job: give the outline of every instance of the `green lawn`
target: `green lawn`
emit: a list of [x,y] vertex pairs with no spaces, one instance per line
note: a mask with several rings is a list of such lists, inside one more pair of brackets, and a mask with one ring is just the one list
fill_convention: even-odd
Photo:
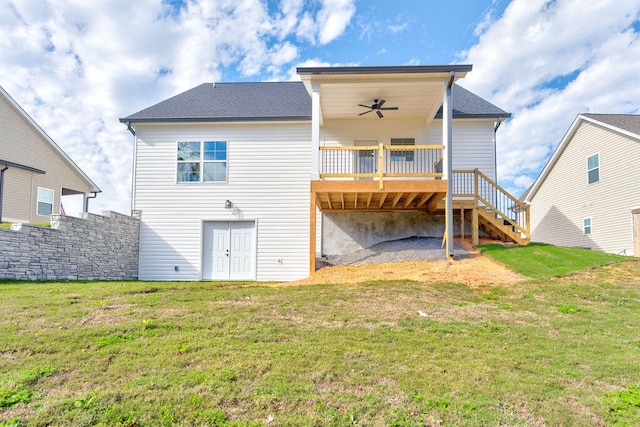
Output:
[[629,260],[559,278],[539,279],[510,286],[472,288],[453,283],[426,285],[415,282],[375,282],[349,286],[331,285],[290,287],[273,287],[234,283],[162,283],[140,282],[45,283],[0,282],[0,426],[56,425],[187,426],[215,425],[330,426],[363,425],[415,426],[434,425],[459,426],[472,425],[639,425],[640,417],[640,261]]
[[585,249],[556,246],[542,243],[532,243],[526,246],[515,246],[509,247],[499,244],[485,244],[477,247],[481,252],[497,261],[506,265],[513,270],[525,276],[533,278],[545,278],[563,275],[574,271],[581,270],[627,259],[629,257]]

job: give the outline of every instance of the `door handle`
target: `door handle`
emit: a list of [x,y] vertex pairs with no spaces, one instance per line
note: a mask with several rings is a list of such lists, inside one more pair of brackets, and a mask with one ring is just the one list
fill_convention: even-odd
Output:
[[227,249],[225,254],[228,258],[229,256],[229,249]]

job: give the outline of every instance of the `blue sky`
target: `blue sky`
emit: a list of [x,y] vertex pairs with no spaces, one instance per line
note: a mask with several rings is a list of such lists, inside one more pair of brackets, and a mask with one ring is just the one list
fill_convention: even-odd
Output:
[[[296,66],[333,65],[420,65],[471,63],[475,69],[458,83],[514,115],[498,132],[498,182],[518,196],[535,178],[579,112],[603,113],[640,113],[640,0],[460,0],[456,1],[304,0],[107,0],[84,2],[69,0],[5,0],[0,3],[0,84],[104,191],[91,205],[91,211],[112,210],[129,213],[133,138],[118,119],[203,82],[288,80],[294,78]],[[70,199],[67,213],[78,212],[80,204]]]

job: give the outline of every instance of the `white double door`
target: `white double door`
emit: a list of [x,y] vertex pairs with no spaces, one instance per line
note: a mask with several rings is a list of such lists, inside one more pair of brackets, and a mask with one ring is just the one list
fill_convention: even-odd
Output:
[[251,221],[213,221],[204,223],[203,232],[203,280],[255,280],[255,222]]

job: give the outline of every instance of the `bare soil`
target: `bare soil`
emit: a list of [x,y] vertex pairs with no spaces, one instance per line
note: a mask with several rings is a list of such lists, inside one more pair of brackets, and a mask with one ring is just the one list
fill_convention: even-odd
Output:
[[[392,262],[372,264],[342,265],[321,268],[310,277],[299,281],[279,284],[279,286],[289,286],[338,283],[343,284],[352,284],[377,280],[411,280],[423,283],[433,283],[452,282],[464,284],[471,287],[482,287],[494,285],[507,285],[519,283],[527,278],[517,274],[473,249],[469,241],[464,241],[463,245],[472,255],[462,259],[450,261],[414,261]],[[481,242],[482,243],[500,243],[492,241]]]

